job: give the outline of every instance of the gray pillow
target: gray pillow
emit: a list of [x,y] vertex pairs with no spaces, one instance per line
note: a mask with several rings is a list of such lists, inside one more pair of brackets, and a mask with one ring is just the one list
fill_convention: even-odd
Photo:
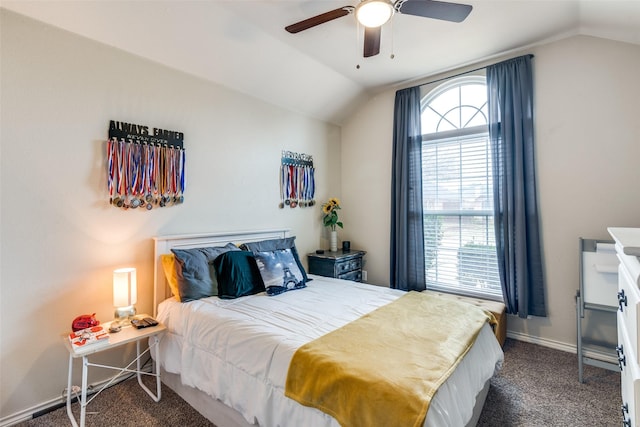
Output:
[[178,290],[181,302],[191,301],[206,297],[214,296],[218,296],[218,284],[214,267],[213,262],[218,256],[229,251],[240,250],[233,243],[229,243],[222,247],[208,247],[185,249],[171,249],[176,259],[176,271]]

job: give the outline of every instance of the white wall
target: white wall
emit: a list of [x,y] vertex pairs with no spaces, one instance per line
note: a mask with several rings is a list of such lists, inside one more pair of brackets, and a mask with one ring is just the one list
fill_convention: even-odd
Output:
[[[507,330],[560,345],[575,345],[575,293],[578,287],[578,237],[608,239],[607,226],[640,226],[640,198],[637,193],[640,180],[640,126],[638,102],[640,98],[640,46],[587,37],[574,37],[531,49],[523,53],[533,53],[536,114],[536,144],[537,172],[546,279],[548,317],[524,320],[510,315]],[[350,239],[360,247],[368,251],[366,265],[369,282],[389,285],[389,227],[393,109],[395,89],[380,94],[365,105],[342,128],[343,215]]]
[[[76,315],[94,312],[102,322],[112,319],[111,278],[113,268],[131,266],[138,267],[138,311],[152,313],[153,235],[288,227],[296,235],[300,254],[311,252],[321,244],[322,229],[320,208],[279,210],[278,169],[282,149],[312,154],[316,165],[317,200],[340,195],[340,128],[295,114],[207,82],[0,9],[1,27],[1,171],[0,376],[0,420],[59,397],[66,384],[67,355],[60,338]],[[187,191],[184,205],[162,209],[121,211],[108,205],[104,149],[110,119],[184,132],[187,155]],[[123,358],[119,350],[108,359]],[[98,374],[89,380],[95,381],[107,374]]]

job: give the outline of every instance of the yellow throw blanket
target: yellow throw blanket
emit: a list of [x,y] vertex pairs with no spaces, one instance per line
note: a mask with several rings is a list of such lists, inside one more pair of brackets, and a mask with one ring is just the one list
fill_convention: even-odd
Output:
[[421,426],[424,422],[431,399],[469,350],[485,322],[495,320],[491,314],[469,304],[419,292],[409,292],[398,299],[354,321],[299,348],[294,355],[290,364],[286,384],[285,395],[306,406],[314,407],[331,415],[344,427],[367,426]]

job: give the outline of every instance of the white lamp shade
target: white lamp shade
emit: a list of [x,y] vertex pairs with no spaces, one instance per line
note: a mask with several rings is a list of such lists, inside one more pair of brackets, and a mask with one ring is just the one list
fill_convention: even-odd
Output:
[[356,18],[363,26],[373,28],[379,27],[388,22],[394,13],[394,9],[392,4],[385,0],[366,0],[356,6]]
[[123,268],[121,269],[114,270],[113,275],[113,305],[116,307],[125,307],[133,305],[137,302],[137,293],[136,272],[136,268]]

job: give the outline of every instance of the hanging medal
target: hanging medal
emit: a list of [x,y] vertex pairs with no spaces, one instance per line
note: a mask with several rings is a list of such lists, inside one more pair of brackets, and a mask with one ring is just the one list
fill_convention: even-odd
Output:
[[113,169],[112,146],[112,142],[111,138],[107,140],[106,148],[107,152],[107,188],[109,195],[109,204],[113,203]]
[[145,206],[145,193],[146,171],[146,165],[145,150],[146,144],[137,143],[138,155],[138,159],[139,165],[138,164],[139,171],[138,173],[139,175],[137,188],[139,205],[141,207]]
[[179,173],[180,165],[180,151],[176,146],[173,150],[173,167],[172,180],[173,202],[174,204],[178,204],[179,193],[179,189],[178,182],[180,171]]
[[284,171],[283,177],[284,181],[285,191],[285,202],[284,202],[286,206],[289,206],[291,201],[290,198],[290,182],[289,171],[289,167],[288,165],[284,165],[283,167]]
[[310,188],[309,190],[310,206],[314,206],[315,204],[315,199],[314,201],[315,193],[314,170],[315,170],[313,166],[309,166],[309,182]]
[[170,167],[171,169],[170,160],[170,152],[168,146],[163,146],[163,166],[162,179],[163,185],[161,195],[161,206],[164,207],[168,204],[169,200],[170,182]]
[[303,192],[303,198],[304,202],[303,207],[307,207],[309,202],[308,195],[308,166],[302,166],[301,169],[302,174]]
[[152,207],[151,182],[153,171],[153,147],[145,143],[144,148],[144,168],[145,172],[144,189],[144,196],[145,206],[147,210],[151,210],[153,206]]
[[302,208],[304,208],[306,204],[305,202],[304,189],[304,167],[299,165],[298,165],[296,169],[297,169],[298,179],[298,189],[299,199],[298,206]]
[[160,208],[165,206],[165,200],[166,178],[166,147],[161,146],[159,152],[160,152],[159,161],[158,187],[159,203]]
[[114,197],[117,184],[117,140],[114,138],[110,138],[107,142],[108,173],[108,182],[109,202],[112,206],[114,202]]
[[186,188],[186,150],[183,148],[181,151],[181,204],[184,200],[184,196]]
[[314,201],[315,195],[315,178],[314,173],[315,175],[315,169],[312,165],[309,169],[310,192],[310,201],[309,205],[314,207],[315,203],[315,199]]
[[138,144],[128,143],[129,149],[129,170],[130,178],[129,183],[128,192],[131,196],[129,200],[129,205],[133,210],[139,206],[139,200],[137,197],[138,188],[139,170],[139,163],[137,153]]
[[125,206],[126,182],[126,152],[125,143],[123,139],[118,142],[118,200],[116,206],[121,208]]
[[311,199],[312,199],[311,194],[312,190],[311,181],[311,167],[307,166],[305,169],[306,188],[306,192],[307,206],[312,206]]
[[298,200],[299,198],[298,206],[302,208],[305,207],[304,184],[304,170],[303,166],[299,165],[298,165],[296,169],[297,169],[298,181]]
[[160,169],[161,159],[160,146],[153,146],[154,156],[154,169],[153,174],[152,185],[153,203],[157,205],[159,204],[159,191]]
[[174,191],[174,186],[173,188],[174,180],[174,166],[175,166],[173,157],[174,151],[173,146],[169,146],[167,149],[167,188],[165,204],[173,203],[174,199],[173,197]]
[[185,180],[185,162],[186,154],[184,149],[179,149],[177,154],[178,156],[177,161],[178,163],[178,167],[177,171],[178,175],[177,180],[178,178],[178,189],[177,203],[180,204],[184,202]]
[[293,208],[297,207],[297,177],[295,171],[295,166],[291,165],[290,164],[289,168],[291,184],[290,186],[291,192],[290,196],[291,200],[289,207]]

